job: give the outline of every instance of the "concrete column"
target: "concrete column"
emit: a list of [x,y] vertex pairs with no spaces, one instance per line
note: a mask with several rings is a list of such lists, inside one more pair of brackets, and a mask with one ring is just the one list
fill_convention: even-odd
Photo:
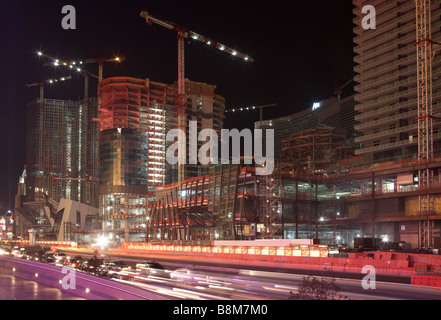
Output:
[[28,230],[29,234],[29,237],[30,245],[35,245],[36,241],[36,230],[32,229],[30,229]]

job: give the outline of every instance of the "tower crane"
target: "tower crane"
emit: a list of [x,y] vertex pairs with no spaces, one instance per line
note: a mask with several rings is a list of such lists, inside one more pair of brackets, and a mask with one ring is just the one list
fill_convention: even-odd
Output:
[[62,65],[71,69],[77,69],[78,71],[82,71],[81,65],[94,63],[98,63],[99,69],[98,76],[91,74],[101,82],[103,79],[103,67],[105,62],[122,62],[126,58],[117,56],[110,58],[100,58],[80,60],[62,61],[40,51],[37,54],[48,59],[52,62],[44,64],[44,66],[58,66]]
[[29,88],[37,86],[41,87],[40,88],[40,104],[44,102],[44,89],[45,85],[60,82],[64,82],[64,81],[72,79],[72,77],[71,76],[67,76],[65,77],[58,78],[56,79],[52,79],[41,81],[34,83],[29,84],[25,84],[26,87]]
[[[178,129],[185,130],[186,126],[186,106],[185,71],[185,39],[190,38],[201,42],[237,57],[249,62],[253,62],[255,60],[249,56],[235,50],[222,44],[212,40],[195,32],[189,30],[173,22],[170,22],[153,17],[146,11],[142,11],[139,16],[146,20],[147,24],[151,25],[154,23],[166,28],[177,32],[178,42],[178,66],[177,97]],[[178,151],[178,182],[180,185],[185,178],[185,159],[184,152]],[[178,139],[178,150],[184,150],[186,149],[186,142],[182,139]]]
[[276,107],[278,105],[276,103],[270,104],[258,106],[243,107],[230,109],[225,111],[225,113],[229,113],[239,111],[248,110],[252,110],[259,109],[259,128],[262,128],[263,116],[263,109],[266,108],[272,107]]
[[[431,39],[431,0],[415,0],[416,8],[416,41],[414,44],[417,49],[417,91],[418,89],[417,103],[418,115],[416,119],[418,122],[418,158],[421,164],[426,164],[425,168],[418,171],[418,178],[419,190],[426,190],[425,194],[419,195],[419,208],[420,214],[428,216],[434,211],[434,200],[432,195],[428,193],[429,188],[433,186],[433,169],[429,168],[427,164],[431,162],[433,158],[433,123],[434,117],[432,113],[432,49],[434,44],[438,44]],[[421,230],[420,248],[426,248],[430,247],[431,242],[430,238],[431,222],[427,220],[421,221],[420,232]]]
[[[125,60],[125,58],[117,56],[112,58],[102,58],[79,60],[73,60],[69,61],[65,60],[60,60],[48,54],[38,51],[38,56],[45,58],[49,61],[42,66],[62,66],[72,70],[75,70],[82,73],[85,79],[84,90],[84,99],[86,104],[88,103],[89,93],[89,81],[90,77],[95,77],[100,83],[103,79],[103,70],[104,62],[115,62],[119,63]],[[96,75],[87,70],[83,68],[84,64],[90,64],[93,63],[98,63],[99,69],[98,75]]]

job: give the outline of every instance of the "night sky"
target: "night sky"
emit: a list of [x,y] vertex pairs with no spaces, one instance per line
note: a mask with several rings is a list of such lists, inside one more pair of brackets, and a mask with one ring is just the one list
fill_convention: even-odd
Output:
[[[186,77],[192,80],[217,85],[216,93],[223,95],[226,99],[227,108],[277,103],[279,107],[265,110],[265,118],[287,115],[311,107],[313,102],[327,98],[333,94],[335,78],[341,85],[353,77],[353,47],[352,2],[348,0],[320,1],[253,1],[249,0],[225,1],[206,0],[154,1],[123,0],[89,1],[40,0],[26,1],[2,1],[0,17],[1,61],[0,93],[1,123],[0,210],[13,209],[18,180],[26,160],[26,104],[40,95],[38,87],[26,88],[24,84],[70,74],[51,67],[42,67],[43,61],[35,54],[39,50],[64,60],[122,56],[127,59],[122,65],[104,64],[104,76],[127,76],[145,78],[164,83],[174,83],[177,79],[177,40],[175,32],[156,25],[149,26],[138,14],[144,9],[157,18],[174,22],[253,57],[256,62],[248,63],[192,40],[186,43]],[[45,88],[45,98],[77,100],[83,96],[84,77],[72,72],[72,80]],[[251,128],[259,116],[257,111],[250,111],[226,120],[226,128]],[[74,5],[77,15],[76,30],[64,30],[60,24],[64,16],[61,12],[64,5]],[[90,97],[96,93],[97,80],[91,78]],[[90,64],[86,69],[97,74],[98,65]]]

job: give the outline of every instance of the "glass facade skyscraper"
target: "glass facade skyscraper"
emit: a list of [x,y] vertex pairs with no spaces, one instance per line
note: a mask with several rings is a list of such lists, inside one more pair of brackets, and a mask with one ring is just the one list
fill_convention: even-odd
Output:
[[116,240],[124,234],[126,229],[130,226],[142,225],[145,221],[147,196],[147,163],[148,137],[145,131],[134,129],[117,128],[103,131],[100,136],[100,208],[101,216],[104,222],[103,227],[106,230],[111,230],[115,232]]

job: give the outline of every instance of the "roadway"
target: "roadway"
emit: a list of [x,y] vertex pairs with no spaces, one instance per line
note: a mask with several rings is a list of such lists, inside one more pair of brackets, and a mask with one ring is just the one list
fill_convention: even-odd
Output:
[[[221,265],[208,262],[204,264],[161,260],[160,263],[166,268],[166,275],[157,276],[153,275],[147,276],[138,274],[134,272],[122,272],[120,279],[115,280],[161,295],[169,299],[178,300],[183,299],[202,300],[285,300],[289,298],[291,293],[296,293],[307,274],[314,274],[319,279],[324,277],[328,279],[335,279],[335,283],[340,289],[337,295],[352,300],[441,300],[441,290],[433,288],[410,286],[410,278],[394,277],[390,278],[394,282],[386,281],[388,277],[377,277],[376,288],[368,290],[363,289],[361,280],[364,275],[351,275],[345,274],[346,278],[342,278],[339,274],[326,271],[304,270],[279,270],[272,268],[255,268],[251,269],[244,266],[230,265],[225,264]],[[147,260],[138,258],[105,256],[104,259],[117,259],[125,261],[128,265],[134,265],[139,261]]]
[[85,300],[60,289],[46,286],[37,282],[23,279],[10,275],[0,275],[0,300]]
[[[232,274],[232,270],[213,267],[208,269],[183,264],[182,268],[171,271],[172,278],[164,280],[159,277],[135,277],[130,281],[124,281],[153,292],[166,294],[173,298],[202,299],[249,300],[284,300],[289,299],[291,293],[297,293],[300,286],[306,276],[301,274],[289,274],[265,271],[247,270],[236,270],[236,274]],[[381,282],[377,281],[375,290],[363,290],[360,280],[352,279],[330,278],[325,279],[335,279],[335,283],[340,289],[336,296],[351,300],[441,300],[441,290],[428,288],[418,288],[405,284]]]

